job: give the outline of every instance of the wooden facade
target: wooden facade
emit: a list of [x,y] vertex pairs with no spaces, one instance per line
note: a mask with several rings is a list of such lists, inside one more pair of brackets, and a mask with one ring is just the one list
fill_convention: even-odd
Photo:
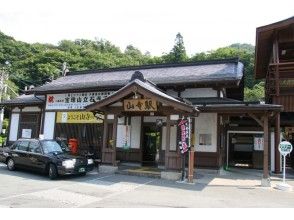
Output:
[[[294,114],[294,17],[291,18],[272,24],[257,28],[256,33],[256,48],[255,75],[256,79],[265,79],[265,103],[283,105],[283,112]],[[274,172],[280,173],[280,156],[278,151],[278,147],[280,140],[280,136],[281,130],[280,125],[281,123],[280,114],[277,114],[274,124],[275,132],[275,146],[276,150],[275,161],[276,167]]]

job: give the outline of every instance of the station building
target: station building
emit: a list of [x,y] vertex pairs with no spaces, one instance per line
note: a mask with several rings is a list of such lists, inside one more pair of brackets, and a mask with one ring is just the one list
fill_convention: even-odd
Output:
[[263,169],[263,178],[268,179],[270,170],[274,171],[275,163],[275,157],[274,130],[270,129],[271,122],[282,109],[282,105],[268,104],[261,104],[257,102],[244,102],[244,65],[237,59],[216,60],[187,63],[146,65],[142,66],[70,72],[47,84],[28,90],[22,95],[12,100],[5,101],[0,104],[10,110],[10,127],[8,135],[8,144],[20,138],[37,138],[41,133],[46,139],[61,138],[67,140],[74,138],[78,140],[79,152],[90,151],[105,164],[115,166],[125,163],[136,163],[142,166],[155,166],[165,170],[177,170],[181,169],[180,136],[178,124],[179,119],[190,117],[192,121],[192,130],[191,143],[194,147],[195,167],[219,169],[234,166],[242,166]]

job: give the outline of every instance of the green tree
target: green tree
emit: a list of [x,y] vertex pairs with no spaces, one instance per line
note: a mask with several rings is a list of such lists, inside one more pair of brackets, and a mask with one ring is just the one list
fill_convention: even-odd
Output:
[[179,33],[177,33],[175,40],[175,44],[173,48],[172,49],[169,54],[165,55],[163,55],[163,57],[165,61],[175,63],[184,62],[188,60],[188,55],[187,57],[186,50],[184,44],[183,36]]

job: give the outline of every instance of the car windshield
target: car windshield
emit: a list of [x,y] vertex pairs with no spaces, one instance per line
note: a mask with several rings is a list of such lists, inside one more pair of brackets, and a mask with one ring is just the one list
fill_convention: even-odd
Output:
[[44,153],[46,154],[47,153],[52,153],[54,152],[61,153],[63,152],[61,147],[56,141],[48,140],[43,140],[45,141],[41,141]]

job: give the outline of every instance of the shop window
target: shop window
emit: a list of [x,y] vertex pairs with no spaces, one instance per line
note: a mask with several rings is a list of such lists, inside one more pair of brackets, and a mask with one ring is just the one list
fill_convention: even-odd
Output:
[[212,145],[212,135],[210,134],[199,134],[199,145]]

